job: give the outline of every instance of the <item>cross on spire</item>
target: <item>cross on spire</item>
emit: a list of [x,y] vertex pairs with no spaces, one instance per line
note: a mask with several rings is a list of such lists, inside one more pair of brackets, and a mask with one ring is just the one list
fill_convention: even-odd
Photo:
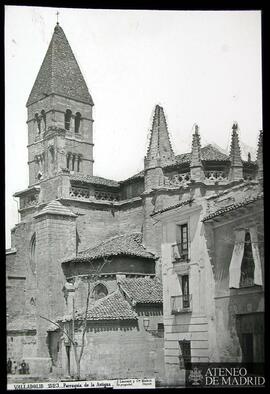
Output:
[[56,12],[57,20],[57,25],[59,25],[58,17],[59,15],[59,11]]

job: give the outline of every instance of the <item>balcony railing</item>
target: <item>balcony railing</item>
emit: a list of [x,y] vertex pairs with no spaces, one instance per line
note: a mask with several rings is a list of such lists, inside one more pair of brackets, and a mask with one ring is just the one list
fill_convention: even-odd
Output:
[[176,263],[183,262],[188,262],[189,260],[189,252],[190,248],[189,246],[189,242],[184,242],[180,243],[177,243],[172,245],[172,262]]
[[120,197],[118,193],[115,193],[107,191],[102,191],[96,190],[93,192],[89,191],[91,190],[86,188],[81,188],[72,186],[69,193],[70,197],[82,200],[88,200],[92,199],[99,200],[114,202],[115,201],[119,201]]
[[184,173],[182,174],[176,174],[172,176],[165,176],[165,183],[167,186],[176,187],[183,186],[187,185],[190,181],[190,173]]
[[222,181],[227,180],[227,176],[225,172],[223,171],[205,171],[205,178],[210,181]]
[[172,296],[171,299],[171,313],[174,314],[182,313],[186,312],[190,312],[192,309],[192,297],[191,293],[186,295]]

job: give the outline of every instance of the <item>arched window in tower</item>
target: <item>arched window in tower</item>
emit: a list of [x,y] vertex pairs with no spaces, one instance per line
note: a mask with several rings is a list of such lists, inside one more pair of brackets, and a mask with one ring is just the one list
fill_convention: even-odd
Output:
[[72,111],[68,109],[67,108],[65,115],[65,128],[66,130],[70,130],[71,123]]
[[37,112],[35,115],[35,120],[37,124],[37,132],[39,135],[41,131],[40,118]]
[[250,233],[246,231],[245,238],[244,249],[244,253],[241,265],[240,287],[244,287],[253,286],[254,284],[254,274],[255,266],[253,257],[251,240]]
[[75,133],[79,133],[81,120],[81,115],[78,111],[75,115]]
[[30,243],[29,251],[30,263],[30,267],[33,274],[36,274],[36,233],[34,233],[31,238]]
[[66,166],[69,170],[70,168],[70,164],[71,154],[69,153],[67,153],[66,160],[67,160],[66,162]]
[[102,284],[98,284],[93,290],[93,295],[95,300],[97,300],[104,297],[108,295],[108,291],[105,285]]
[[41,120],[42,128],[41,126],[43,133],[46,129],[46,114],[44,110],[42,110],[41,113]]

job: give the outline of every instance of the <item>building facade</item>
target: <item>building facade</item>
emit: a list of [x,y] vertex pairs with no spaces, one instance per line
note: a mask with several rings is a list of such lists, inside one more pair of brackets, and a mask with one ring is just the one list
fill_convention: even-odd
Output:
[[[29,187],[15,194],[19,201],[21,221],[11,230],[11,247],[6,254],[8,355],[17,360],[26,359],[30,366],[30,371],[39,376],[55,373],[64,375],[75,372],[74,350],[62,331],[73,324],[74,336],[80,336],[81,322],[86,321],[85,343],[80,369],[84,376],[95,376],[104,378],[158,376],[163,380],[168,378],[177,382],[176,371],[181,372],[179,357],[175,354],[173,372],[167,369],[169,353],[175,353],[175,343],[167,344],[172,319],[180,319],[176,326],[195,327],[195,323],[204,329],[193,332],[198,342],[198,356],[207,358],[215,347],[214,334],[209,341],[209,330],[215,331],[217,323],[210,316],[214,316],[218,294],[212,265],[223,266],[223,251],[212,245],[221,255],[210,262],[205,232],[210,219],[205,219],[213,205],[218,211],[220,194],[245,195],[252,189],[258,189],[263,175],[262,150],[262,132],[260,138],[257,161],[242,161],[240,152],[237,123],[233,125],[230,155],[226,155],[210,144],[201,148],[198,125],[194,131],[191,152],[175,156],[172,149],[163,108],[157,105],[154,114],[149,146],[145,156],[144,169],[130,178],[120,182],[95,176],[93,172],[93,101],[76,60],[62,28],[57,23],[48,49],[27,102]],[[172,317],[169,297],[175,296],[176,309],[180,290],[166,283],[174,274],[171,268],[179,270],[183,287],[187,289],[194,283],[194,294],[187,299],[194,313]],[[172,263],[168,242],[177,244],[178,236],[182,243],[199,242],[199,247],[188,247],[180,252],[185,256],[185,263]],[[179,225],[176,232],[174,213],[165,226],[163,220],[173,205],[179,212]],[[84,320],[81,314],[89,298],[89,313]],[[211,286],[205,288],[196,282],[204,283],[207,277],[211,277]],[[176,341],[186,339],[175,330],[174,335]],[[219,237],[219,231],[214,227],[211,237]],[[165,330],[165,343],[163,339],[163,323]],[[190,282],[186,277],[191,271]],[[251,237],[258,236],[250,231]],[[164,351],[166,372],[164,368]]]
[[[163,231],[162,252],[163,303],[165,336],[164,343],[166,378],[170,384],[181,383],[185,379],[184,371],[192,363],[223,362],[264,363],[264,230],[262,172],[258,171],[256,180],[244,181],[241,177],[238,182],[229,182],[223,191],[219,190],[205,182],[194,184],[195,190],[193,199],[185,199],[179,203],[153,213],[152,217],[161,222]],[[262,150],[262,132],[259,141],[257,158],[259,163]],[[179,365],[183,372],[179,374]]]

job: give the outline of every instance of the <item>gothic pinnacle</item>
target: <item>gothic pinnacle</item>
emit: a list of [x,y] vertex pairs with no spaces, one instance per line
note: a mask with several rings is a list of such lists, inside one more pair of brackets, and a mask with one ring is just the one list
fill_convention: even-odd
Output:
[[231,180],[238,180],[243,179],[243,165],[241,157],[241,152],[239,139],[238,130],[238,126],[237,122],[234,122],[232,128],[231,142],[230,149],[230,155],[229,155],[231,163],[231,167],[230,176]]

